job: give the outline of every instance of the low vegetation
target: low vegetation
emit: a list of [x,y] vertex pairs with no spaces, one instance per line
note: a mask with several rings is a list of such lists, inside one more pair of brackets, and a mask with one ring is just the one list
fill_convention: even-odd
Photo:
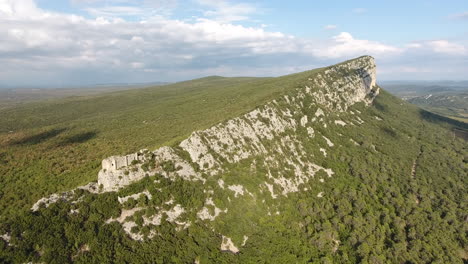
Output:
[[[131,152],[144,147],[151,149],[161,145],[175,143],[195,129],[200,129],[247,111],[302,84],[316,72],[306,72],[275,79],[228,79],[215,77],[149,90],[115,94],[115,99],[97,98],[79,104],[101,103],[94,113],[73,119],[73,101],[66,103],[62,112],[56,112],[51,120],[33,120],[44,127],[36,130],[25,128],[11,134],[3,134],[2,170],[2,217],[0,235],[6,234],[10,239],[0,239],[0,262],[13,263],[36,262],[59,263],[215,263],[465,263],[468,259],[468,200],[467,149],[465,140],[452,136],[451,130],[456,124],[428,115],[422,110],[383,91],[368,108],[362,102],[354,105],[339,118],[348,122],[346,127],[325,119],[327,126],[314,126],[315,134],[322,135],[335,144],[329,148],[326,159],[317,146],[327,147],[326,139],[318,136],[311,138],[305,128],[298,129],[295,134],[314,163],[334,170],[333,178],[322,171],[301,186],[301,191],[281,195],[277,190],[277,198],[258,187],[267,177],[267,168],[277,175],[280,170],[259,165],[268,157],[260,155],[250,157],[237,163],[225,164],[225,171],[215,178],[206,177],[208,182],[167,179],[159,175],[147,177],[116,192],[92,194],[80,189],[74,193],[75,203],[60,201],[36,212],[27,209],[34,197],[73,187],[96,179],[100,156]],[[189,209],[204,207],[207,188],[214,190],[212,200],[217,207],[230,209],[211,222],[197,220],[197,211]],[[192,225],[181,228],[182,224],[168,220],[169,215],[162,215],[160,225],[145,223],[145,217],[155,216],[157,210],[174,209],[177,204],[186,209],[182,217]],[[144,242],[132,239],[119,222],[115,221],[125,210],[136,210],[128,219],[135,222],[130,232],[142,234]],[[238,195],[228,191],[221,192],[220,178],[225,186],[241,183],[251,194]],[[222,234],[228,235],[241,251],[236,253],[221,251]],[[94,137],[76,136],[74,143],[59,144],[73,135],[86,132],[95,128]],[[70,165],[68,173],[50,170],[53,162]],[[146,102],[152,93],[176,93],[159,102],[156,95]],[[134,104],[128,103],[119,111],[116,102],[133,98]],[[169,171],[176,170],[174,163],[159,164]],[[143,193],[120,204],[118,198]],[[142,169],[150,169],[153,163],[147,162],[142,164]],[[315,113],[315,108],[304,109],[307,115]],[[7,120],[2,120],[10,126],[21,125]],[[283,160],[277,160],[284,167],[290,166]],[[46,105],[46,109],[53,109],[59,105]],[[288,129],[282,136],[293,136]],[[19,157],[17,165],[13,164],[15,155]],[[18,110],[17,114],[26,114],[27,110]],[[69,121],[51,122],[63,118]],[[284,177],[294,177],[285,173]]]

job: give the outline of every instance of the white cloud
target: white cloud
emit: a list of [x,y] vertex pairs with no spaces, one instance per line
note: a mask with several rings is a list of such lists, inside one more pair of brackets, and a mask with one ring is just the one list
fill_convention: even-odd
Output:
[[0,0],[0,17],[11,17],[20,18],[37,17],[41,15],[47,15],[44,13],[39,11],[36,6],[34,0]]
[[156,15],[171,15],[172,9],[176,8],[178,4],[178,0],[71,0],[72,4],[76,7],[81,9],[90,15],[96,17],[102,16],[103,17],[148,17]]
[[313,50],[314,55],[320,57],[337,58],[344,57],[359,56],[365,54],[376,56],[381,55],[390,55],[400,53],[402,50],[399,48],[392,46],[383,44],[379,42],[366,40],[355,39],[349,32],[343,32],[338,35],[333,37],[333,40],[327,45],[321,48]]
[[[214,69],[226,63],[229,69],[240,69],[242,61],[254,61],[259,57],[292,52],[300,48],[293,38],[278,32],[269,32],[261,28],[246,27],[207,19],[199,19],[192,23],[156,16],[137,22],[132,22],[119,18],[102,18],[88,19],[74,15],[52,13],[37,8],[33,1],[25,0],[9,1],[7,5],[0,5],[0,12],[5,13],[0,18],[0,62],[6,70],[0,76],[0,82],[4,83],[43,79],[56,80],[65,79],[71,82],[84,79],[78,77],[81,73],[88,76],[89,81],[99,82],[99,78],[108,78],[113,75],[119,78],[132,78],[129,72],[156,72],[163,73],[158,78],[170,79],[176,70],[183,75],[203,72],[207,69]],[[143,77],[155,79],[154,74]],[[142,78],[142,75],[134,75],[133,78]],[[23,75],[32,76],[25,79]]]
[[210,10],[204,12],[205,16],[215,20],[227,23],[229,22],[240,21],[249,19],[249,16],[257,12],[257,8],[251,4],[243,3],[232,3],[226,0],[196,0],[201,5],[209,8]]
[[111,17],[132,16],[141,16],[145,14],[146,12],[143,8],[128,6],[107,6],[109,7],[89,8],[85,8],[84,10],[86,11],[90,14],[97,17],[101,16],[102,17]]
[[422,44],[418,43],[410,43],[405,46],[410,49],[414,49],[421,48],[422,46]]
[[330,24],[325,26],[324,25],[324,29],[328,30],[332,30],[337,29],[337,25]]
[[447,55],[467,55],[468,50],[463,44],[451,42],[447,40],[431,40],[429,41],[415,42],[405,45],[408,50],[412,49],[421,51],[425,52],[429,52]]
[[[449,62],[441,63],[441,59],[455,58],[463,61],[467,53],[464,45],[443,40],[436,40],[410,43],[401,47],[364,39],[357,39],[347,32],[343,32],[327,40],[298,38],[279,32],[272,32],[261,26],[249,27],[234,24],[214,17],[185,21],[173,19],[158,15],[149,16],[139,21],[130,21],[112,15],[99,17],[92,19],[74,15],[50,12],[38,8],[32,0],[0,0],[0,63],[2,67],[0,74],[0,84],[17,84],[84,83],[162,81],[172,81],[216,74],[229,76],[238,75],[280,75],[327,65],[366,54],[376,57],[384,68],[392,66],[395,71],[410,74],[410,69],[417,69],[422,66],[404,62],[406,58],[419,62],[427,68],[433,63],[435,69],[449,65]],[[210,10],[220,10],[226,2],[222,5],[217,2],[204,0],[204,5],[213,4]],[[127,6],[125,1],[113,0],[114,6]]]
[[463,45],[455,43],[452,43],[446,40],[435,40],[427,43],[433,50],[434,52],[447,54],[452,55],[465,55],[467,52],[467,50]]

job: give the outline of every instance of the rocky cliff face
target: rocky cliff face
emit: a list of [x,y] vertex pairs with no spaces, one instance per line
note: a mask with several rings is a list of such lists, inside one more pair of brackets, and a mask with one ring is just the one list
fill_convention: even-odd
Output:
[[[176,148],[164,147],[151,152],[145,150],[125,156],[114,156],[104,160],[98,176],[98,184],[102,187],[102,191],[114,191],[146,176],[161,174],[167,177],[181,177],[188,180],[206,180],[202,175],[214,176],[225,171],[224,163],[236,163],[256,155],[265,155],[270,158],[263,164],[268,167],[278,167],[277,161],[273,157],[277,154],[283,155],[288,153],[293,155],[286,162],[295,168],[295,179],[291,180],[280,178],[273,179],[275,183],[280,184],[283,193],[297,189],[297,185],[303,182],[320,170],[324,170],[330,177],[334,173],[330,170],[306,161],[306,156],[294,134],[297,130],[306,129],[310,138],[315,136],[313,128],[314,124],[322,122],[329,113],[336,113],[345,112],[349,106],[359,102],[370,104],[379,91],[375,84],[376,74],[376,66],[372,57],[367,56],[330,67],[309,80],[309,85],[296,89],[291,93],[268,103],[241,116],[216,125],[206,130],[193,132],[191,136],[180,143]],[[307,115],[304,110],[314,109],[314,115]],[[189,159],[185,158],[184,152],[189,153]],[[287,131],[293,134],[282,137]],[[336,121],[342,125],[346,124],[342,121]],[[274,147],[270,145],[274,141]]]
[[[175,147],[163,147],[153,151],[144,150],[125,156],[113,156],[102,161],[102,168],[98,175],[97,189],[101,192],[117,191],[132,183],[151,176],[157,177],[153,184],[159,184],[159,177],[174,180],[182,179],[201,186],[204,196],[200,202],[201,206],[183,207],[178,201],[184,197],[173,197],[159,205],[151,208],[151,213],[146,213],[140,223],[143,227],[152,228],[149,234],[144,235],[134,227],[138,226],[132,216],[149,208],[138,207],[122,209],[120,218],[108,219],[108,223],[116,221],[120,223],[127,234],[135,240],[151,239],[157,232],[157,228],[164,220],[176,225],[178,230],[188,228],[194,220],[211,223],[214,230],[223,236],[222,250],[238,252],[249,236],[248,230],[241,231],[225,229],[230,222],[229,214],[240,214],[237,200],[255,203],[256,212],[261,211],[267,216],[281,215],[279,200],[294,192],[307,191],[313,186],[320,186],[335,174],[334,169],[326,165],[326,157],[335,149],[340,147],[327,132],[336,128],[349,127],[357,127],[363,123],[358,110],[352,111],[348,109],[358,102],[368,106],[379,93],[379,88],[375,85],[376,69],[373,57],[366,56],[327,68],[310,76],[305,86],[296,88],[281,96],[241,116],[223,122],[201,131],[196,131]],[[130,199],[137,199],[143,195],[150,200],[155,196],[146,191],[119,198],[119,202],[123,205]],[[312,195],[318,199],[322,199],[328,195],[317,187]],[[41,204],[50,204],[50,200],[44,198],[33,207],[36,211]],[[360,145],[350,137],[350,146],[355,147]],[[216,224],[219,217],[225,218],[220,226]]]

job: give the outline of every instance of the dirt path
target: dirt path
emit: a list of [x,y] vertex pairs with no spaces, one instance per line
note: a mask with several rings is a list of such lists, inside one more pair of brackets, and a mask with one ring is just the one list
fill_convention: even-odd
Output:
[[[411,176],[410,174],[411,179],[414,179],[416,174],[416,170],[418,165],[418,161],[420,158],[423,152],[422,151],[422,147],[420,147],[420,150],[418,154],[413,163],[411,170]],[[420,203],[419,194],[415,193],[414,194],[416,195],[415,202],[417,204],[419,204]]]
[[413,163],[411,171],[411,178],[414,179],[415,177],[418,161],[422,154],[422,148],[420,148],[420,150],[416,158]]

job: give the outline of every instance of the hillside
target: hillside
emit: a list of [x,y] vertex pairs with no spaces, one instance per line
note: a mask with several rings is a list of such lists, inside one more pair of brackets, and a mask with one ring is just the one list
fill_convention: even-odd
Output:
[[[116,93],[106,96],[33,104],[12,110],[1,120],[3,149],[2,216],[0,227],[0,262],[90,263],[424,263],[463,263],[468,260],[467,145],[462,139],[452,136],[451,125],[410,104],[390,95],[376,84],[376,66],[372,57],[366,56],[321,69],[277,78],[231,78],[212,77],[150,89]],[[57,166],[71,166],[47,175],[55,159]],[[28,120],[20,121],[34,113],[41,114]]]
[[468,123],[468,91],[466,92],[449,92],[433,94],[432,93],[422,96],[415,97],[408,100],[409,103],[415,104],[429,111],[463,122]]
[[55,192],[65,191],[94,180],[99,170],[101,160],[108,156],[136,151],[142,148],[152,148],[170,144],[188,135],[194,130],[206,128],[216,123],[235,116],[265,102],[285,90],[300,86],[311,72],[276,78],[236,78],[210,77],[164,86],[92,96],[67,98],[26,104],[0,111],[0,176],[0,215],[13,214],[18,208],[27,209],[33,203],[42,197]]

